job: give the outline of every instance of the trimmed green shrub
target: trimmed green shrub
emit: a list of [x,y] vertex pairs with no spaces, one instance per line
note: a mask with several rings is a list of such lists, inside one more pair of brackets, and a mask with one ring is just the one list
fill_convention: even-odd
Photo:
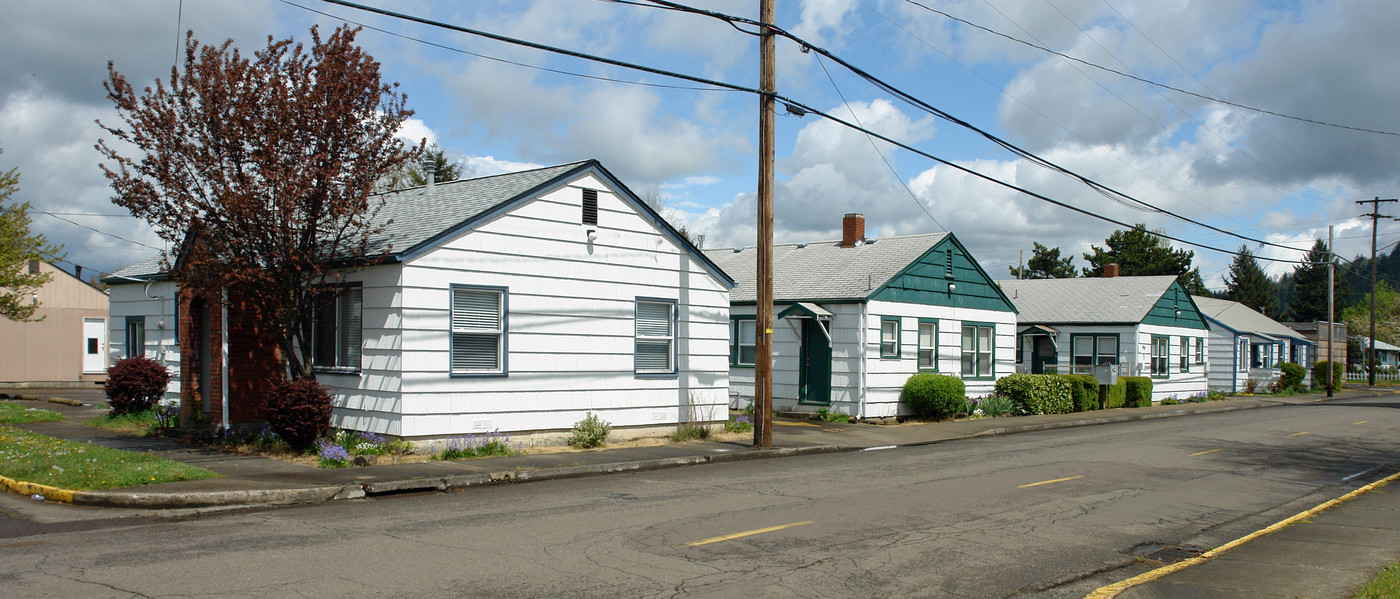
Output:
[[1152,403],[1152,390],[1153,384],[1151,379],[1147,377],[1120,377],[1120,383],[1125,389],[1123,404],[1126,407],[1150,407]]
[[310,378],[280,382],[265,402],[265,413],[269,427],[295,450],[305,450],[311,447],[316,440],[329,430],[332,411],[332,401],[327,388]]
[[1304,390],[1302,383],[1306,375],[1306,371],[1303,366],[1293,363],[1284,363],[1280,366],[1281,370],[1280,376],[1271,386],[1271,392],[1278,393],[1287,390],[1291,390],[1295,392],[1303,392]]
[[965,384],[957,377],[927,372],[920,372],[910,377],[903,386],[901,397],[905,404],[918,415],[940,420],[953,415],[964,407]]
[[1098,409],[1098,400],[1099,384],[1093,376],[1080,374],[1066,374],[1058,376],[1067,382],[1070,386],[1073,408],[1075,412],[1083,412]]
[[568,445],[583,449],[598,447],[604,444],[611,430],[611,422],[604,421],[590,411],[586,413],[585,417],[573,425],[571,436],[568,441]]
[[159,401],[166,391],[170,378],[169,370],[163,365],[153,360],[140,356],[135,356],[120,360],[108,370],[108,378],[104,386],[104,390],[112,409],[112,413],[116,415],[141,413],[149,410]]
[[1125,407],[1127,390],[1125,377],[1120,377],[1117,384],[1110,386],[1108,396],[1108,408],[1116,408]]
[[1059,375],[1033,374],[1012,374],[997,380],[995,386],[995,391],[1010,398],[1019,413],[1026,414],[1043,414],[1070,413],[1075,409],[1071,392],[1071,384]]
[[1326,389],[1327,385],[1327,364],[1331,364],[1333,373],[1331,391],[1340,390],[1345,379],[1344,366],[1342,362],[1316,361],[1312,370],[1312,384],[1315,388]]

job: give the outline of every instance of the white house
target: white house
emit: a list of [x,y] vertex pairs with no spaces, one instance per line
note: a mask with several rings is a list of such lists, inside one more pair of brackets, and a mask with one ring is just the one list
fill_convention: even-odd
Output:
[[[314,317],[312,362],[320,382],[335,388],[333,426],[415,438],[490,432],[565,431],[591,411],[618,427],[670,426],[683,421],[721,421],[728,416],[728,293],[733,280],[595,160],[390,192],[378,217],[385,230],[371,239],[370,255],[386,254],[376,264],[343,272],[334,285],[323,287],[325,302]],[[200,397],[212,423],[259,422],[262,392],[276,373],[269,360],[273,352],[236,300],[180,297],[182,392]],[[130,288],[134,297],[143,284],[116,279],[158,277],[158,272],[117,272],[108,282]]]
[[1305,368],[1305,382],[1311,382],[1311,365],[1319,356],[1317,345],[1299,333],[1238,302],[1193,295],[1193,300],[1198,306],[1210,327],[1209,388],[1230,393],[1249,391],[1251,380],[1257,390],[1263,391],[1281,375],[1280,364],[1284,362],[1296,363]]
[[164,364],[171,373],[171,380],[167,388],[166,400],[178,400],[180,392],[180,351],[178,320],[179,301],[176,284],[164,276],[160,257],[154,257],[122,269],[102,279],[109,285],[109,343],[106,358],[108,365],[126,357],[143,356]]
[[[1379,369],[1388,370],[1394,370],[1400,367],[1400,348],[1392,344],[1377,339],[1374,345],[1376,362]],[[1363,354],[1371,349],[1371,341],[1369,337],[1365,336],[1357,336],[1358,341],[1362,350]]]
[[1116,364],[1121,376],[1140,376],[1153,378],[1153,401],[1193,395],[1207,391],[1206,362],[1208,327],[1191,298],[1173,276],[1117,277],[1117,265],[1109,264],[1103,278],[1079,278],[999,281],[1000,286],[1019,310],[1017,360],[1026,372],[1091,373],[1093,365]]
[[[910,412],[899,401],[903,383],[918,371],[934,371],[963,378],[969,396],[990,394],[997,377],[1012,373],[1016,310],[951,232],[865,239],[863,215],[848,213],[843,222],[843,240],[774,245],[773,252],[773,397],[775,410],[813,411],[823,408],[861,418],[890,417]],[[754,396],[757,253],[753,248],[708,249],[705,253],[738,281],[731,295],[730,384],[738,408]]]

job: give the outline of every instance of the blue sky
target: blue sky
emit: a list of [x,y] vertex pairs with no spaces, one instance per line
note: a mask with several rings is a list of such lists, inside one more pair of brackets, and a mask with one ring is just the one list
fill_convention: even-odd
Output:
[[[1318,126],[1245,111],[1108,74],[955,22],[919,4],[1078,58],[1175,87],[1281,113],[1364,128],[1400,132],[1400,42],[1389,28],[1400,19],[1400,3],[1380,1],[1264,2],[1245,0],[778,0],[778,25],[928,103],[1104,184],[1168,210],[1242,235],[1305,249],[1336,224],[1339,250],[1345,257],[1369,251],[1370,226],[1353,200],[1400,195],[1400,137]],[[436,141],[476,176],[596,157],[637,192],[661,196],[673,222],[705,235],[709,247],[753,244],[758,101],[749,94],[637,85],[695,85],[381,17],[310,0],[294,3],[336,15],[333,19],[279,1],[155,0],[140,2],[74,0],[60,17],[45,1],[3,0],[8,17],[0,28],[0,168],[20,167],[22,188],[15,198],[79,224],[36,213],[33,227],[67,246],[69,261],[104,272],[147,257],[164,244],[141,222],[118,214],[92,146],[101,135],[93,120],[117,121],[100,85],[109,59],[138,86],[168,76],[183,28],[210,44],[231,38],[245,52],[264,46],[267,36],[306,38],[313,23],[329,29],[349,19],[449,49],[366,29],[358,39],[381,62],[384,79],[400,83],[417,115],[403,133]],[[951,229],[997,279],[1036,241],[1078,257],[1117,227],[986,183],[811,115],[801,118],[779,113],[777,136],[777,237],[780,242],[833,239],[846,212],[865,213],[870,234],[883,236]],[[365,0],[375,6],[546,44],[753,87],[758,79],[757,38],[710,18],[595,0],[441,2]],[[1234,251],[1243,241],[1113,202],[1079,183],[1031,164],[965,130],[901,102],[788,41],[779,41],[778,93],[957,163],[1122,222],[1143,222],[1184,239]],[[1197,263],[1210,286],[1218,288],[1231,256],[1195,247]],[[755,19],[758,0],[693,1],[693,5]],[[1400,226],[1383,221],[1379,233],[1383,249],[1400,241]],[[485,57],[626,82],[603,81],[499,62]],[[1259,255],[1296,259],[1297,253],[1250,244]],[[1275,275],[1292,266],[1269,265]]]

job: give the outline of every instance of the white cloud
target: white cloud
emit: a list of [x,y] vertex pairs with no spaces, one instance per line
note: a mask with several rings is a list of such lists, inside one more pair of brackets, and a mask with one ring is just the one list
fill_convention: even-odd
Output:
[[416,145],[426,138],[428,146],[438,143],[438,135],[420,119],[412,118],[405,120],[400,126],[395,135],[406,140],[409,144]]

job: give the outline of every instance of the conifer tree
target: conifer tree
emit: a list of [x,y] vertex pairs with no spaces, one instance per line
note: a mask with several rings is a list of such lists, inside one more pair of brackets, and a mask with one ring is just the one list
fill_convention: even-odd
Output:
[[1225,281],[1226,289],[1225,298],[1242,304],[1272,318],[1279,318],[1279,309],[1275,282],[1266,275],[1247,246],[1242,246],[1232,263]]

